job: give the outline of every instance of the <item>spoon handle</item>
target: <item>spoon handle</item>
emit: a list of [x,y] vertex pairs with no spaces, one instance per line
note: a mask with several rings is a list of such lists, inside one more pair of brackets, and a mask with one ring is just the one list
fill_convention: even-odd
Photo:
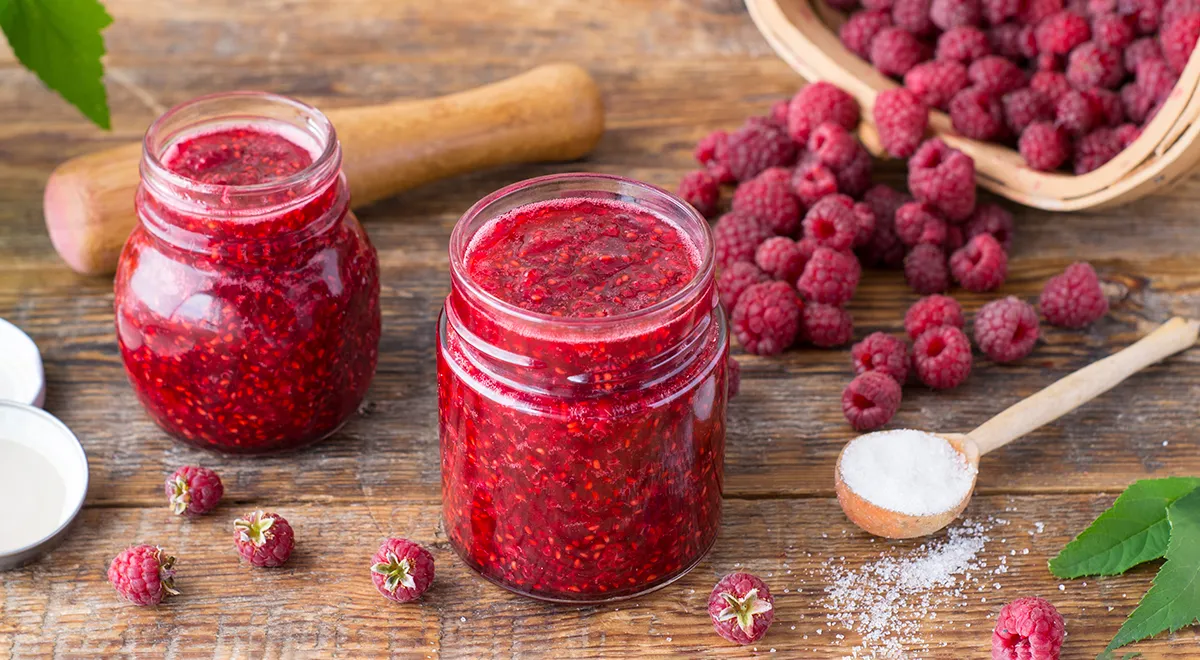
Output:
[[979,449],[980,455],[986,454],[1062,416],[1110,389],[1140,370],[1195,344],[1200,326],[1200,322],[1177,317],[1170,320],[1142,339],[1119,352],[1075,372],[1010,407],[969,433]]

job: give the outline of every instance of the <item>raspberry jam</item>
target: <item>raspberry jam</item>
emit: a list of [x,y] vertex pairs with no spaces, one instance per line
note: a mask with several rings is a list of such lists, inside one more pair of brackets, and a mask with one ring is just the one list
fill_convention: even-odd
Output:
[[348,206],[348,190],[341,172],[341,152],[331,123],[315,109],[283,97],[252,92],[204,97],[175,108],[156,121],[146,134],[136,208],[140,222],[124,246],[115,281],[116,331],[126,371],[141,402],[156,422],[178,439],[200,447],[233,453],[259,453],[294,448],[323,439],[337,430],[360,405],[375,371],[380,333],[379,280],[376,252]]
[[711,238],[707,224],[689,206],[664,191],[631,180],[601,175],[567,174],[517,183],[478,202],[456,225],[450,247],[452,287],[439,323],[438,378],[444,517],[450,541],[466,562],[488,579],[518,593],[546,600],[592,602],[632,597],[670,583],[699,562],[715,540],[720,520],[725,430],[727,330],[716,296]]

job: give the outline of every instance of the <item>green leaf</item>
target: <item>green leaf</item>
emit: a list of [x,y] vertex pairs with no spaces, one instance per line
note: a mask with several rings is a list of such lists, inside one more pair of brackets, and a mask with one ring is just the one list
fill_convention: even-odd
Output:
[[112,19],[98,0],[0,0],[0,26],[18,60],[37,75],[49,88],[55,90],[101,128],[110,129],[110,118],[105,88],[102,83],[103,67],[100,59],[105,53],[105,46],[100,31],[111,23]]
[[1083,532],[1065,547],[1049,564],[1050,571],[1057,577],[1065,579],[1094,575],[1117,575],[1138,564],[1162,557],[1167,548],[1170,531],[1167,519],[1167,512],[1172,503],[1200,487],[1200,478],[1186,478],[1180,477],[1137,481],[1129,486],[1117,499],[1111,508],[1104,512]]
[[1107,647],[1111,650],[1165,631],[1172,632],[1200,621],[1200,488],[1179,499],[1169,507],[1167,515],[1170,527],[1170,540],[1166,552],[1167,559],[1158,572],[1151,587]]
[[[1117,657],[1112,650],[1107,650],[1102,652],[1097,656],[1096,660],[1117,660]],[[1142,653],[1126,653],[1120,657],[1120,660],[1133,660],[1142,657]]]

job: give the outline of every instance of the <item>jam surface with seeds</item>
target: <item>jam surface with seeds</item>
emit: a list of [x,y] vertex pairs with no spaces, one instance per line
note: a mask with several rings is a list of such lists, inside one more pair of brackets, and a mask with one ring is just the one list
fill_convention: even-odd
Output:
[[[142,221],[127,241],[118,269],[115,286],[116,327],[121,353],[134,390],[155,421],[177,438],[199,447],[237,453],[258,453],[293,448],[322,439],[337,430],[359,406],[375,371],[380,330],[378,263],[375,250],[349,208],[345,181],[336,173],[310,199],[269,214],[254,215],[254,205],[212,209],[203,217],[188,215],[141,187],[136,204]],[[313,160],[306,150],[275,133],[247,127],[196,136],[179,144],[164,166],[195,181],[236,186],[273,181],[304,170]],[[266,207],[286,200],[291,193],[276,191],[261,200]]]
[[699,250],[676,226],[653,214],[628,205],[579,198],[529,205],[496,219],[480,230],[464,256],[465,272],[476,287],[528,311],[577,319],[638,312],[688,287],[703,287],[684,310],[645,321],[630,315],[618,337],[557,335],[556,320],[535,321],[537,329],[521,328],[486,312],[455,282],[439,327],[438,376],[444,517],[450,541],[466,562],[487,578],[517,592],[550,600],[597,601],[633,596],[670,582],[698,562],[715,541],[720,517],[725,428],[727,342],[712,282],[695,283]]

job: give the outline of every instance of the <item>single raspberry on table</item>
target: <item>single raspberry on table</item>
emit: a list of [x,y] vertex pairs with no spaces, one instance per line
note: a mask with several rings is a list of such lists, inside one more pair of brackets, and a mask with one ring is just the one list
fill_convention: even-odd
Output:
[[984,233],[971,237],[964,246],[952,254],[950,260],[951,273],[959,284],[969,291],[977,293],[991,291],[1002,285],[1007,275],[1007,256],[1002,246],[992,234]]
[[859,251],[864,262],[870,265],[895,268],[902,266],[905,252],[905,247],[896,234],[894,228],[894,218],[896,209],[912,198],[884,184],[877,184],[869,189],[863,196],[863,202],[871,208],[875,218],[875,227],[870,239]]
[[901,399],[901,385],[891,377],[879,371],[869,371],[856,376],[845,388],[842,395],[842,409],[847,420],[856,431],[863,432],[875,430],[885,425],[897,412]]
[[749,353],[760,355],[772,355],[780,353],[793,344],[797,334],[802,303],[790,283],[774,281],[750,286],[740,296],[733,310],[731,323],[733,332],[744,349]]
[[1103,47],[1118,50],[1124,49],[1132,44],[1136,37],[1136,19],[1130,16],[1110,14],[1096,16],[1092,18],[1092,38]]
[[739,572],[726,575],[716,584],[708,599],[708,609],[715,631],[726,640],[743,645],[750,644],[759,640],[765,635],[773,620],[774,614],[774,600],[767,585],[758,577],[748,573]]
[[713,230],[715,254],[718,266],[726,268],[740,261],[753,262],[757,248],[762,242],[775,234],[763,219],[743,213],[730,211],[719,218]]
[[731,355],[727,360],[727,388],[728,398],[732,399],[740,393],[741,369],[739,361]]
[[843,308],[833,305],[818,303],[805,303],[801,315],[800,339],[820,348],[830,348],[844,345],[853,339],[853,322],[851,314]]
[[930,7],[930,20],[939,28],[943,30],[950,30],[957,27],[981,25],[982,19],[982,8],[979,0],[932,0]]
[[994,300],[984,305],[975,317],[974,326],[974,336],[976,344],[989,358],[998,363],[1007,363],[1026,357],[1033,349],[1039,336],[1038,315],[1033,306],[1012,296],[1002,299]]
[[1056,123],[1074,137],[1085,135],[1101,124],[1102,120],[1099,110],[1081,91],[1071,90],[1060,97],[1055,105],[1055,119]]
[[857,238],[858,230],[858,222],[853,209],[853,199],[840,194],[827,196],[813,204],[805,216],[803,222],[804,237],[821,247],[829,248],[835,251],[849,250]]
[[992,638],[992,660],[1058,660],[1065,635],[1065,622],[1052,604],[1042,599],[1030,597],[1016,600],[1005,605],[999,612]]
[[1114,158],[1123,149],[1123,145],[1115,130],[1107,127],[1097,129],[1079,139],[1076,143],[1074,157],[1074,171],[1076,175],[1084,174],[1099,168]]
[[275,513],[265,513],[261,509],[250,513],[234,522],[234,541],[240,555],[253,566],[262,567],[281,567],[290,557],[295,545],[294,532],[287,520]]
[[870,45],[876,35],[883,29],[893,25],[889,10],[867,10],[854,13],[839,29],[839,36],[842,42],[849,50],[865,60],[869,58]]
[[210,469],[198,466],[182,466],[170,475],[165,482],[165,490],[172,512],[177,515],[202,515],[214,509],[224,493],[223,484],[218,474]]
[[1030,88],[1039,93],[1053,104],[1062,96],[1073,90],[1064,73],[1057,71],[1038,71],[1031,76],[1030,83]]
[[1123,49],[1123,62],[1127,71],[1136,71],[1137,65],[1142,61],[1148,59],[1156,59],[1165,60],[1161,49],[1156,38],[1152,37],[1141,37],[1132,42],[1127,48]]
[[1131,15],[1135,17],[1138,31],[1142,34],[1151,34],[1157,32],[1161,26],[1165,27],[1165,23],[1160,21],[1160,16],[1164,10],[1163,0],[1118,0],[1117,7],[1117,13],[1124,15]]
[[864,202],[855,202],[853,205],[853,211],[856,222],[857,230],[853,246],[856,250],[869,244],[875,232],[876,226],[876,217],[872,207],[868,204]]
[[927,330],[915,340],[913,352],[914,357],[913,366],[920,381],[926,385],[935,389],[948,389],[956,387],[966,381],[970,373],[972,364],[972,352],[970,342],[962,330],[949,324]]
[[856,129],[860,118],[860,111],[857,101],[845,91],[830,83],[821,81],[810,84],[800,89],[790,102],[788,117],[788,132],[797,144],[806,144],[812,132],[824,122],[833,122],[850,131]]
[[791,182],[792,191],[796,194],[802,204],[806,207],[812,207],[819,199],[838,193],[837,181],[833,171],[818,161],[797,166]]
[[866,337],[851,348],[852,362],[856,375],[874,371],[883,373],[902,384],[906,381],[910,362],[909,345],[904,341],[884,332],[875,332]]
[[918,64],[910,69],[904,76],[904,86],[918,97],[927,107],[945,110],[954,96],[969,85],[969,80],[966,66],[956,61],[944,60],[933,60]]
[[921,244],[911,249],[904,258],[904,271],[906,280],[909,285],[916,293],[924,295],[943,292],[949,289],[950,283],[950,275],[945,253],[941,247],[930,244]]
[[852,298],[861,277],[861,267],[856,257],[848,252],[841,252],[825,247],[818,247],[806,264],[795,286],[807,301],[833,305],[843,305]]
[[1010,92],[1002,97],[1002,104],[1005,122],[1011,134],[1019,136],[1030,124],[1039,121],[1052,121],[1054,117],[1054,105],[1039,92],[1027,87]]
[[968,78],[972,86],[995,95],[1002,95],[1026,86],[1028,82],[1025,73],[1017,65],[1007,58],[997,55],[990,55],[975,60],[968,68]]
[[974,209],[976,190],[974,178],[975,168],[973,159],[936,138],[925,141],[908,163],[908,180],[909,188],[915,198],[938,208],[949,222],[964,221]]
[[791,173],[782,168],[769,168],[750,180],[739,185],[733,195],[731,206],[733,212],[740,213],[761,219],[773,233],[782,235],[793,234],[799,227],[802,209],[790,186]]
[[873,110],[873,117],[883,146],[890,155],[899,158],[908,158],[914,153],[924,137],[928,124],[928,108],[915,94],[904,88],[894,88],[878,94]]
[[1078,46],[1088,41],[1092,36],[1088,20],[1082,15],[1068,11],[1060,11],[1044,19],[1036,25],[1034,35],[1039,53],[1046,53],[1060,55],[1066,55]]
[[945,31],[938,38],[935,51],[936,60],[949,61],[955,61],[966,65],[981,57],[991,54],[991,47],[986,34],[979,27],[963,25]]
[[1116,127],[1125,121],[1124,109],[1119,93],[1103,88],[1090,88],[1082,91],[1083,95],[1092,105],[1101,124],[1111,127]]
[[918,64],[927,59],[929,55],[927,46],[911,33],[900,27],[893,26],[880,30],[871,43],[870,62],[877,69],[886,75],[901,77]]
[[406,539],[398,538],[388,538],[380,546],[373,558],[370,570],[372,580],[380,594],[390,600],[401,603],[409,602],[417,599],[430,587],[434,579],[435,571],[434,559],[431,553],[422,546]]
[[111,562],[106,575],[110,583],[121,597],[138,606],[158,605],[166,595],[179,595],[174,586],[175,569],[174,571],[175,558],[168,555],[159,547],[148,545],[141,545],[128,548],[117,555]]
[[783,129],[770,122],[761,121],[755,122],[749,121],[730,135],[724,149],[718,151],[718,158],[721,164],[725,165],[737,181],[748,181],[767,169],[773,167],[787,167],[794,163],[796,156],[796,145]]
[[704,170],[696,170],[686,174],[681,181],[678,190],[678,196],[690,204],[703,216],[710,217],[714,215],[718,209],[720,194],[719,182],[712,174]]
[[718,289],[721,302],[727,312],[732,312],[738,299],[745,290],[755,284],[770,281],[771,277],[760,269],[754,262],[739,261],[723,269],[718,280]]
[[815,156],[820,162],[835,171],[848,167],[854,160],[858,150],[861,146],[854,135],[844,127],[834,122],[823,122],[811,134],[807,143],[808,154]]
[[786,236],[777,236],[768,239],[758,247],[755,257],[755,263],[762,271],[774,279],[791,283],[795,281],[800,275],[815,246],[810,243],[802,245],[796,241]]
[[936,33],[937,27],[933,22],[930,15],[931,11],[932,0],[893,0],[892,7],[892,16],[893,22],[896,26],[917,37],[930,37]]
[[1116,50],[1105,48],[1092,40],[1073,49],[1068,57],[1066,75],[1069,82],[1078,89],[1086,89],[1094,87],[1109,88],[1116,88],[1126,76],[1120,52]]
[[972,238],[983,233],[991,234],[1006,252],[1011,248],[1014,225],[1013,217],[1011,213],[996,203],[988,202],[978,205],[966,223],[966,238]]
[[979,87],[969,87],[956,94],[950,101],[949,112],[953,128],[964,136],[978,140],[996,140],[1003,136],[1006,130],[1002,105],[999,98],[993,93]]
[[1037,47],[1034,27],[1030,25],[1023,25],[1015,23],[1002,23],[993,25],[986,31],[994,54],[1011,58],[1015,60],[1031,59],[1037,56],[1039,52]]
[[965,319],[960,305],[954,298],[942,295],[930,295],[919,300],[906,311],[904,322],[906,331],[909,337],[914,340],[930,329],[945,326],[951,326],[961,329],[965,327]]
[[1028,26],[1035,26],[1045,19],[1063,10],[1064,6],[1063,0],[1022,0],[1016,18],[1018,22]]
[[1165,60],[1147,58],[1138,63],[1135,70],[1135,79],[1138,86],[1156,102],[1165,100],[1173,89],[1178,79]]
[[1108,313],[1109,303],[1100,285],[1099,279],[1093,267],[1085,262],[1078,262],[1068,267],[1064,272],[1048,280],[1044,287],[1039,300],[1039,307],[1046,320],[1053,325],[1065,328],[1075,329],[1084,328]]
[[1200,35],[1200,13],[1191,13],[1176,18],[1164,26],[1159,36],[1160,42],[1164,57],[1174,73],[1179,76],[1183,71]]
[[947,231],[947,224],[935,208],[927,204],[919,202],[910,202],[901,206],[896,212],[895,228],[897,234],[906,246],[913,247],[924,243],[940,246],[945,243]]

